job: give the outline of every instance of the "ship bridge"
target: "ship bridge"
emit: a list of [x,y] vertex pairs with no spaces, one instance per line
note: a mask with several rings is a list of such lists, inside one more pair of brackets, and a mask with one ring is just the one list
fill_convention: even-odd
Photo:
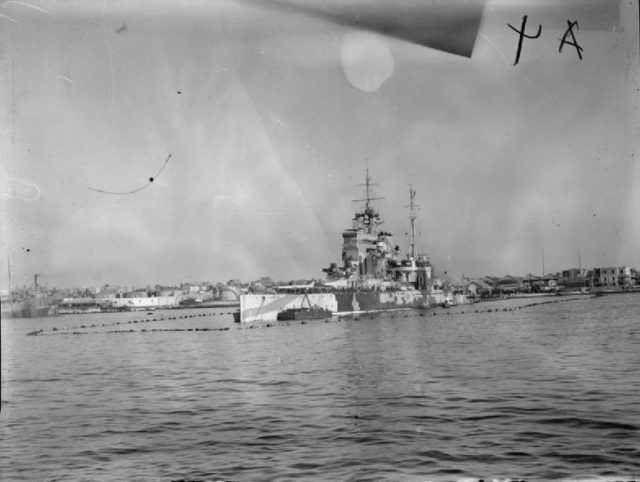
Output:
[[372,205],[372,201],[383,198],[371,196],[371,189],[373,185],[367,168],[364,187],[366,195],[364,199],[355,200],[352,202],[364,202],[364,208],[354,215],[351,228],[342,232],[343,242],[342,259],[346,277],[387,279],[389,261],[396,259],[399,248],[394,246],[391,233],[382,231],[380,227],[384,222],[379,214]]

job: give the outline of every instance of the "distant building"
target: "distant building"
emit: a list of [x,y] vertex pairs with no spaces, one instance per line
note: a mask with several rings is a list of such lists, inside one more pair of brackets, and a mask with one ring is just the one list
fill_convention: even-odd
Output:
[[149,297],[149,293],[147,289],[137,289],[139,290],[134,290],[129,292],[124,296],[122,297],[131,298],[145,298]]
[[515,276],[507,275],[498,279],[497,284],[497,289],[499,293],[503,294],[516,293],[522,291],[524,287],[523,278]]
[[481,298],[491,296],[493,291],[493,287],[485,281],[481,279],[475,279],[467,282],[464,286],[464,290],[465,294],[474,298]]
[[114,298],[125,291],[122,287],[105,284],[104,286],[100,288],[99,293],[96,295],[101,299],[110,299]]
[[258,280],[261,285],[265,288],[270,289],[268,288],[273,288],[276,284],[271,277],[267,276],[263,276]]
[[590,286],[590,279],[588,269],[578,268],[571,268],[557,273],[557,281],[560,286],[566,289],[576,289]]
[[620,267],[614,267],[594,268],[592,271],[592,281],[594,287],[621,288],[629,287],[635,285],[637,281],[634,270],[627,266]]
[[547,274],[542,277],[543,287],[543,291],[551,291],[556,289],[557,287],[557,276],[552,274]]
[[561,278],[569,280],[574,280],[586,277],[587,269],[577,268],[572,268],[567,270],[563,270],[560,274]]
[[543,278],[529,273],[522,280],[523,286],[526,291],[533,292],[538,292],[542,291],[544,284]]

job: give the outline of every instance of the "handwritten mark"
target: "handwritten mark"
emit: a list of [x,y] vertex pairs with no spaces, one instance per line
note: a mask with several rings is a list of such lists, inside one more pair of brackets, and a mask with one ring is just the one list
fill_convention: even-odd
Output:
[[[559,53],[562,53],[565,44],[572,46],[575,48],[580,60],[582,60],[582,53],[584,50],[578,43],[573,28],[576,27],[576,33],[579,29],[578,21],[573,21],[567,20],[568,26],[563,36],[560,40]],[[528,35],[524,33],[528,16],[524,15],[522,19],[521,31],[509,24],[506,25],[519,34],[519,38],[516,56],[514,66],[518,64],[520,57],[524,38],[533,39],[538,39],[541,35],[542,29],[542,25],[539,25],[537,34],[533,35]]]
[[[567,20],[568,27],[564,34],[559,47],[559,53],[561,53],[564,45],[567,44],[575,47],[580,60],[582,60],[582,56],[583,48],[578,44],[573,31],[573,27],[576,26],[576,31],[580,31],[579,30],[578,20],[574,22]],[[572,40],[568,42],[567,38],[570,34]]]
[[171,154],[169,154],[159,171],[153,176],[149,178],[146,184],[134,190],[121,192],[111,191],[93,188],[88,188],[89,190],[105,194],[116,195],[130,195],[135,194],[145,189],[154,182],[166,167],[171,157]]
[[527,35],[524,33],[528,16],[526,15],[522,17],[522,22],[521,31],[511,25],[507,24],[514,31],[519,34],[519,38],[517,52],[515,61],[514,66],[518,64],[522,48],[523,39],[525,38],[532,39],[536,39],[540,37],[542,28],[542,25],[539,25],[537,35]]

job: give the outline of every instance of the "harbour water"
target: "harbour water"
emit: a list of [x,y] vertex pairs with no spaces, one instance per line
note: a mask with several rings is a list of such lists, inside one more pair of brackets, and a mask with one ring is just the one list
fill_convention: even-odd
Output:
[[[230,309],[77,315],[37,319],[2,320],[2,405],[0,431],[0,480],[75,480],[126,481],[217,480],[247,481],[296,480],[371,480],[410,481],[508,478],[526,480],[640,480],[640,294],[575,299],[528,306],[541,300],[508,300],[426,312],[387,313],[350,319],[255,326],[233,325]],[[38,336],[26,334],[43,329]]]

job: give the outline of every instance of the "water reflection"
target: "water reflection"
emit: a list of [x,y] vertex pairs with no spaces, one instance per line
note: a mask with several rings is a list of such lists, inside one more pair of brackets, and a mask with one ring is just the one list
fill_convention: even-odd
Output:
[[[252,480],[310,479],[449,480],[468,476],[534,479],[636,474],[640,468],[637,444],[640,428],[638,356],[640,296],[623,295],[536,306],[516,311],[501,311],[517,305],[517,299],[501,303],[498,311],[462,314],[462,307],[434,316],[429,313],[380,314],[338,321],[255,327],[233,325],[227,313],[190,311],[195,316],[176,319],[170,313],[152,323],[141,314],[115,314],[2,321],[2,409],[0,474],[6,479],[29,479],[170,480],[178,478]],[[95,325],[87,335],[62,336],[62,326]],[[108,333],[112,327],[134,328],[134,332]],[[151,331],[203,327],[211,331]],[[34,329],[43,329],[46,336],[25,336]]]

